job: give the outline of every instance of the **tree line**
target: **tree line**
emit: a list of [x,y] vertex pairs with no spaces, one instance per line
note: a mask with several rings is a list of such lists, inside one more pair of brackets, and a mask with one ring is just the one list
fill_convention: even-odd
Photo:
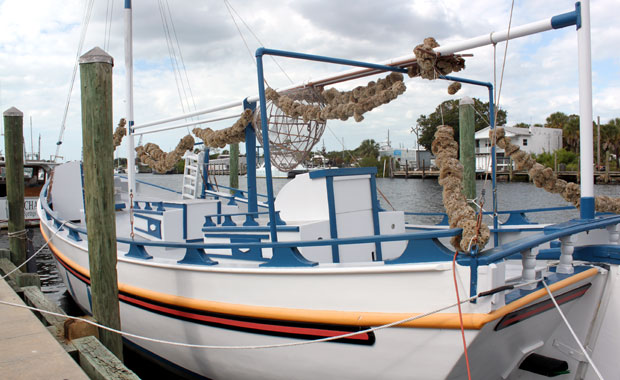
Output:
[[[451,125],[455,131],[455,140],[459,142],[459,100],[448,100],[437,106],[434,112],[428,115],[422,115],[416,120],[419,128],[419,144],[430,151],[436,128],[441,125]],[[559,152],[562,157],[576,157],[579,153],[579,115],[572,114],[568,115],[562,112],[554,112],[546,118],[544,124],[536,124],[518,123],[512,126],[521,128],[538,127],[555,128],[562,129],[563,146],[562,150],[568,153]],[[605,158],[607,153],[613,155],[616,168],[620,168],[620,118],[614,118],[605,123],[600,125],[600,138],[601,160]],[[474,97],[475,117],[475,130],[478,131],[490,125],[489,104]],[[506,124],[507,110],[499,109],[497,116],[496,125],[501,126]],[[598,132],[597,124],[593,122],[594,140],[594,151],[596,156]],[[547,155],[553,155],[554,152],[546,152]]]

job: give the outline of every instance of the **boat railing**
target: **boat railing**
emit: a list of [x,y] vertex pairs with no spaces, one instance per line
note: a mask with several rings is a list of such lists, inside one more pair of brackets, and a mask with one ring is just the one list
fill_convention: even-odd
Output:
[[[236,188],[227,186],[219,185],[218,183],[217,188],[221,188],[234,192],[230,194],[230,196],[223,195],[222,193],[214,190],[205,190],[205,193],[210,195],[217,196],[231,197],[240,198],[247,201],[248,197],[248,191],[246,190]],[[267,199],[267,195],[256,193],[257,197],[259,197]]]
[[[539,253],[538,249],[542,244],[555,242],[559,241],[559,254],[553,259],[560,259],[557,273],[571,273],[573,259],[577,259],[590,262],[600,262],[620,264],[620,236],[619,232],[620,215],[610,214],[600,214],[597,219],[575,219],[567,222],[546,226],[541,232],[485,250],[476,255],[459,254],[457,260],[458,264],[470,266],[472,279],[470,292],[476,293],[477,267],[500,262],[509,259],[521,259],[523,264],[521,280],[525,282],[534,282],[536,277],[535,271],[537,257]],[[597,229],[607,229],[609,236],[609,244],[600,245],[575,247],[573,237],[577,234],[592,231]],[[572,256],[576,249],[579,253],[578,257]],[[531,284],[532,288],[536,288],[536,284]]]
[[[236,231],[227,231],[220,227],[216,230],[222,233],[220,237],[227,237],[238,242],[225,243],[171,242],[154,241],[117,237],[117,243],[130,245],[126,256],[146,260],[153,258],[148,252],[146,247],[177,248],[186,250],[184,258],[179,260],[180,264],[214,265],[218,263],[211,259],[218,257],[262,261],[261,266],[277,267],[313,266],[319,264],[305,259],[298,249],[305,247],[353,245],[370,243],[379,244],[384,242],[407,241],[407,245],[400,257],[390,260],[385,260],[386,264],[450,261],[453,255],[438,239],[457,235],[461,233],[461,229],[447,229],[388,235],[375,235],[358,237],[303,241],[290,241],[276,242],[247,239],[253,236],[234,234]],[[78,242],[83,240],[81,235],[87,235],[86,229],[71,222],[64,220],[54,211],[50,207],[47,201],[47,183],[41,194],[39,203],[44,213],[44,220],[50,221],[57,230],[67,230],[69,239]],[[248,250],[254,251],[264,249],[272,249],[272,258],[266,258],[261,255],[242,255],[234,256],[208,253],[204,250],[235,250],[239,252]],[[155,213],[161,205],[157,202],[149,202],[149,206]],[[277,225],[278,230],[299,228],[295,226]],[[231,226],[231,228],[241,229],[245,232],[252,232],[249,227]],[[242,215],[258,215],[262,213],[238,213]],[[384,261],[377,257],[373,261]],[[263,226],[265,232],[267,227]]]
[[[535,213],[550,212],[555,211],[576,210],[575,206],[560,206],[558,207],[554,207],[531,209],[524,209],[512,210],[498,211],[497,215],[508,215],[508,218],[500,225],[503,226],[526,225],[537,224],[529,220],[526,214]],[[405,215],[418,216],[443,216],[442,220],[435,225],[442,226],[449,225],[447,213],[438,212],[405,212]],[[493,215],[493,211],[485,211],[482,215]]]
[[[242,226],[259,226],[259,224],[255,219],[261,215],[268,215],[268,212],[241,212],[239,213],[233,213],[223,214],[221,213],[209,215],[204,216],[205,220],[203,227],[206,228],[210,227],[214,227],[218,225],[225,226],[231,226],[236,227],[240,225],[231,218],[240,216],[245,217],[245,219],[242,224]],[[276,213],[276,221],[277,225],[287,225],[281,218],[279,209]],[[213,218],[216,218],[216,222],[213,221]]]
[[[167,191],[179,194],[181,194],[181,191],[180,191],[173,189],[160,185],[154,184],[146,181],[140,180],[136,180],[136,182],[142,184],[156,188]],[[128,179],[128,177],[124,175],[116,174],[114,175],[116,176],[123,179]]]

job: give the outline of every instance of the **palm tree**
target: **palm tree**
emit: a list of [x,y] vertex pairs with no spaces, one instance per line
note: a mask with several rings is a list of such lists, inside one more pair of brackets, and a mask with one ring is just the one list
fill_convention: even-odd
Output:
[[373,139],[368,139],[363,141],[358,148],[354,151],[362,158],[367,157],[377,158],[379,154],[379,144]]
[[579,116],[574,114],[567,117],[567,121],[563,126],[563,139],[567,149],[577,153],[579,146]]
[[604,128],[609,131],[610,135],[610,148],[614,147],[613,148],[614,153],[616,157],[615,156],[616,162],[616,168],[620,168],[620,118],[614,118],[607,123]]
[[569,117],[565,114],[562,112],[555,112],[550,115],[550,116],[546,118],[546,122],[544,126],[545,127],[550,128],[554,128],[563,129],[564,125],[568,122]]

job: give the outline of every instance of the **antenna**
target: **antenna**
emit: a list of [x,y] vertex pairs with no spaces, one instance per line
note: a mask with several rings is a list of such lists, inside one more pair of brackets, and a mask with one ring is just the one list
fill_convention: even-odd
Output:
[[34,155],[33,141],[32,126],[32,116],[30,116],[30,126],[31,148],[31,154]]

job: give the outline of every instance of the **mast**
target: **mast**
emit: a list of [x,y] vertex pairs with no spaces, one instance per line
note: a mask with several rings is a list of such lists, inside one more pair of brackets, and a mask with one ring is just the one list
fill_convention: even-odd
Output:
[[591,55],[590,12],[589,0],[583,0],[575,4],[580,16],[577,23],[578,48],[579,90],[580,130],[580,148],[581,192],[580,214],[582,219],[590,219],[594,218],[595,205],[594,199],[593,158],[593,131]]
[[126,114],[128,129],[127,135],[128,139],[127,165],[128,181],[128,193],[135,196],[135,154],[133,130],[134,121],[133,106],[133,64],[132,41],[132,4],[131,0],[125,0],[124,22],[125,26],[125,56],[126,78]]

